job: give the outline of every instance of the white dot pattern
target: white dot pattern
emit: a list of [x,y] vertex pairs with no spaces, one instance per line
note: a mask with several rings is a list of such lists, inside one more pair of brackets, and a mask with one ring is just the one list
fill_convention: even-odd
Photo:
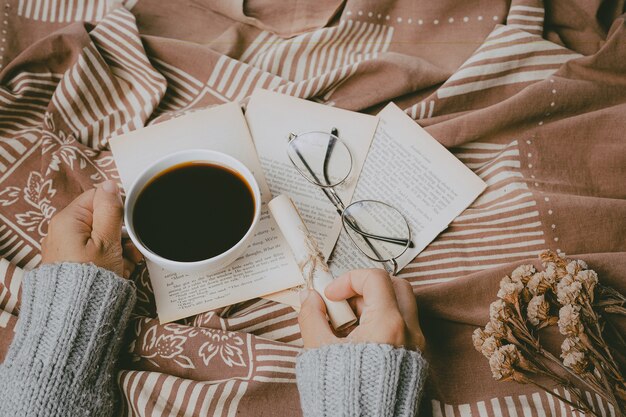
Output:
[[[550,87],[548,91],[551,98],[545,105],[549,108],[548,109],[556,107],[556,102],[555,98],[558,90],[554,86],[555,81],[553,78],[549,78],[548,80]],[[559,241],[559,236],[555,236],[557,229],[557,224],[551,224],[549,229],[552,233],[552,239],[555,243]],[[537,120],[537,126],[541,127],[545,124],[545,119]],[[540,181],[532,181],[532,183],[537,190],[541,185]],[[550,197],[544,197],[543,200],[548,206],[550,203]],[[547,214],[552,216],[554,213],[553,209],[548,207]],[[544,116],[547,117],[551,116],[552,113],[549,111],[545,111]],[[528,152],[527,156],[530,160],[533,156],[533,152]],[[534,168],[532,163],[528,163],[528,168],[530,169]],[[532,140],[525,140],[528,145],[532,144]],[[534,174],[531,174],[530,177],[534,180],[536,178]],[[532,139],[536,138],[534,133]],[[545,192],[542,190],[538,190],[542,193]],[[557,249],[557,252],[560,252],[560,249]]]
[[7,30],[6,26],[8,25],[8,15],[9,15],[8,11],[11,7],[9,2],[7,1],[4,6],[4,16],[3,23],[5,27],[2,28],[2,32],[3,36],[0,40],[0,70],[3,69],[6,63],[4,53],[6,50],[6,36]]
[[[354,16],[361,16],[365,18],[375,19],[383,19],[396,22],[398,24],[411,24],[416,23],[419,25],[423,25],[427,22],[422,18],[416,18],[416,16],[399,16],[385,15],[371,11],[357,10],[359,11],[346,10],[344,15],[350,18],[354,18]],[[484,20],[484,16],[480,15],[478,16],[465,16],[457,18],[453,16],[451,16],[440,18],[436,18],[430,21],[433,25],[437,25],[441,22],[447,22],[451,24],[462,22],[467,23],[474,21],[480,22]],[[495,21],[499,20],[499,16],[493,16],[493,20]]]

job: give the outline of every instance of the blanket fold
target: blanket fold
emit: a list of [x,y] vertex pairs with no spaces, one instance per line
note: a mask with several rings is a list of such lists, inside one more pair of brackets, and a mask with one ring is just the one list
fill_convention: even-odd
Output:
[[[5,0],[0,13],[0,258],[0,324],[0,362],[6,359],[19,312],[23,275],[41,263],[40,246],[50,219],[80,193],[105,180],[119,178],[107,144],[110,137],[198,109],[231,101],[245,105],[254,88],[264,88],[342,108],[373,113],[392,100],[488,184],[486,191],[399,274],[412,284],[423,313],[422,322],[430,346],[424,353],[431,370],[420,415],[501,417],[528,416],[579,416],[554,397],[528,386],[492,381],[486,361],[472,349],[471,330],[484,322],[498,279],[546,249],[578,255],[598,271],[601,281],[623,289],[626,245],[626,144],[623,139],[626,128],[626,36],[623,1],[484,0],[478,3],[410,1],[334,0],[311,2],[238,1],[226,6],[212,0],[127,0],[111,11],[109,1]],[[129,330],[131,339],[120,355],[124,367],[118,376],[125,416],[165,416],[300,415],[294,368],[301,344],[295,312],[289,307],[259,299],[159,326],[147,270],[140,268],[133,278],[137,288],[137,302]],[[593,406],[611,416],[608,404],[593,397]],[[560,387],[552,387],[560,395],[570,395]]]

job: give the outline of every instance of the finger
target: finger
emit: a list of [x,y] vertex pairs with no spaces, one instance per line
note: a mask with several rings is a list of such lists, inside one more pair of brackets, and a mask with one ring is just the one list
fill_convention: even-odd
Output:
[[63,219],[63,221],[70,220],[78,221],[87,225],[91,230],[93,217],[85,214],[92,214],[93,210],[93,201],[95,193],[95,189],[91,189],[84,192],[77,197],[55,216],[56,217]]
[[426,341],[420,325],[418,308],[411,284],[406,280],[399,278],[393,278],[392,281],[396,294],[399,309],[411,337],[409,345],[412,348],[417,348],[423,351],[425,346]]
[[79,207],[87,209],[91,211],[93,210],[93,201],[96,190],[94,189],[90,189],[85,191],[73,200],[66,208],[66,209],[70,208]]
[[132,274],[134,271],[136,267],[136,265],[133,261],[126,258],[123,258],[123,277],[125,278],[129,278]]
[[114,181],[106,181],[96,188],[93,200],[93,236],[108,242],[121,242],[121,231],[123,216],[123,208],[121,199],[118,188]]
[[395,293],[389,276],[383,269],[363,269],[350,271],[336,279],[325,288],[325,295],[331,300],[338,301],[350,298],[357,295],[363,296],[365,306],[385,308],[392,308],[397,307]]
[[363,311],[364,304],[363,297],[358,296],[360,297],[353,297],[348,299],[348,302],[350,306],[355,312],[358,317],[360,317]]
[[413,331],[419,330],[418,308],[412,288],[409,282],[403,279],[395,277],[392,277],[391,281],[394,289],[399,310],[405,321],[409,329]]
[[123,252],[123,256],[128,259],[135,263],[139,263],[143,260],[143,256],[139,250],[135,246],[130,239],[124,239],[122,243]]
[[72,237],[75,241],[79,241],[79,236],[83,237],[81,243],[85,242],[89,239],[92,228],[93,218],[93,199],[96,191],[92,189],[82,193],[71,202],[62,210],[56,215],[52,219],[49,226],[48,234],[54,234],[59,232]]
[[333,333],[326,315],[326,307],[320,295],[315,290],[304,290],[300,292],[301,304],[301,308],[298,317],[301,333],[305,347],[310,348],[318,347],[322,345],[332,343],[338,341]]

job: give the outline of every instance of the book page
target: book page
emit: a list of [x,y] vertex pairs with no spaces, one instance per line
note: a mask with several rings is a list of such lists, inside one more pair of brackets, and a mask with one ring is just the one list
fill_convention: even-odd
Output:
[[341,228],[341,220],[335,208],[319,187],[312,184],[299,173],[290,160],[287,151],[289,133],[297,134],[313,131],[331,132],[332,128],[338,128],[338,136],[348,147],[352,156],[352,169],[348,178],[335,189],[346,205],[350,202],[362,167],[369,149],[378,121],[377,117],[345,110],[257,88],[252,95],[246,110],[245,116],[252,136],[272,195],[287,194],[294,202],[326,259],[331,254]]
[[254,175],[259,185],[262,199],[261,218],[254,238],[246,253],[223,271],[212,274],[184,274],[170,272],[149,261],[148,266],[160,322],[165,323],[303,284],[302,276],[274,221],[270,218],[267,205],[272,196],[266,182],[242,111],[235,102],[220,106],[191,113],[184,116],[128,133],[111,139],[110,143],[123,187],[128,189],[145,168],[160,158],[177,151],[198,148],[218,151],[231,155],[246,165]]
[[[364,200],[376,200],[389,204],[401,212],[409,223],[414,247],[410,248],[398,259],[399,270],[410,262],[467,207],[483,192],[487,185],[475,174],[394,104],[390,103],[378,115],[380,119],[377,130],[353,196],[353,201]],[[330,261],[330,267],[335,276],[354,268],[382,267],[382,264],[370,260],[358,250],[344,230],[340,236]]]
[[[272,195],[285,194],[292,199],[325,258],[328,259],[334,247],[342,227],[339,214],[320,188],[306,180],[293,165],[287,154],[288,139],[291,132],[297,134],[313,131],[331,132],[333,128],[338,128],[338,136],[348,147],[352,156],[352,169],[347,180],[334,188],[346,205],[350,202],[362,167],[368,152],[378,121],[377,117],[345,110],[257,88],[252,95],[246,110],[245,116],[259,156]],[[268,298],[298,307],[297,291],[293,291],[289,294],[273,295]]]

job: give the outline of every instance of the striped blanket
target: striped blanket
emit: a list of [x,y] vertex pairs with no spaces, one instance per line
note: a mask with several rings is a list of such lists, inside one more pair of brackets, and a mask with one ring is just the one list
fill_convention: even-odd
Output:
[[[127,0],[120,2],[101,0],[1,0],[0,6],[0,258],[0,361],[13,337],[20,304],[20,284],[24,271],[40,264],[40,245],[50,218],[81,192],[106,179],[119,178],[106,142],[113,136],[201,108],[230,101],[245,103],[253,90],[260,87],[348,109],[375,113],[391,99],[488,183],[488,189],[399,275],[413,283],[427,339],[431,374],[420,414],[438,417],[579,416],[553,396],[525,386],[492,381],[486,361],[473,350],[470,335],[475,326],[484,324],[500,278],[520,263],[547,249],[579,255],[607,282],[625,291],[626,251],[626,30],[623,1],[553,0],[485,0],[477,2],[410,0],[224,1],[210,0]],[[158,325],[148,274],[144,268],[135,274],[139,300],[118,375],[125,416],[291,416],[300,414],[294,367],[301,343],[295,312],[284,305],[258,299],[216,311],[210,311],[173,324]],[[607,403],[588,396],[602,417],[614,413]],[[570,395],[560,387],[553,387],[561,395]]]

